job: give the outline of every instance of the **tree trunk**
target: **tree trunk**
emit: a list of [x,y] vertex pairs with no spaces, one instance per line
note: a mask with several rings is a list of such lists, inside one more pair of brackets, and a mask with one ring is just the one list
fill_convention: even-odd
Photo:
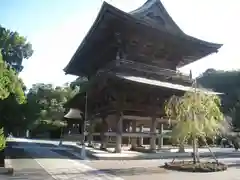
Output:
[[217,163],[218,163],[218,160],[215,155],[211,150],[211,149],[208,144],[205,138],[203,138],[203,140],[205,143],[205,144],[212,155],[212,156]]
[[184,144],[180,144],[179,147],[179,151],[177,152],[181,153],[184,153],[185,151]]
[[5,154],[4,150],[0,150],[0,167],[5,167]]
[[197,162],[197,158],[198,160],[197,156],[198,152],[197,154],[197,139],[195,138],[193,138],[192,143],[193,151],[192,155],[193,159],[193,163],[196,164]]

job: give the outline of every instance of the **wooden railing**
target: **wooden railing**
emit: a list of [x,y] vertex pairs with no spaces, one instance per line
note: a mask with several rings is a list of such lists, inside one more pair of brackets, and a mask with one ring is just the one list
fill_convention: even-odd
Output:
[[129,71],[130,69],[135,70],[139,72],[143,72],[147,74],[154,74],[160,76],[160,77],[169,78],[182,80],[191,83],[192,81],[190,75],[187,75],[180,72],[169,69],[161,68],[160,67],[147,64],[129,60],[120,59],[118,60],[114,60],[107,64],[104,68],[100,69],[97,73],[97,75],[100,75],[102,73],[114,73],[120,69],[123,71],[128,69]]

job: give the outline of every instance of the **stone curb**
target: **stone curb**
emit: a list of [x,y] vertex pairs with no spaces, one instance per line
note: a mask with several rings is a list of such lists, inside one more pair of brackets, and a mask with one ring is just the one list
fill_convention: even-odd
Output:
[[[104,156],[98,155],[98,153],[94,152],[90,149],[87,149],[86,147],[86,156],[91,159],[96,160],[141,160],[160,159],[175,159],[173,158],[180,159],[187,159],[191,158],[191,153],[188,152],[182,153],[171,152],[167,153],[150,153],[140,154],[136,156],[106,156],[108,155]],[[240,156],[240,152],[215,152],[214,154],[217,158],[227,156],[234,156],[232,157]],[[200,153],[200,157],[203,158],[213,157],[211,156],[213,155],[209,152],[204,152],[206,153]],[[76,145],[70,145],[72,149],[76,150],[74,151],[79,151],[81,148],[79,144],[77,142]],[[111,154],[113,153],[104,152],[101,154]]]
[[[91,153],[89,152],[94,159],[101,160],[143,160],[160,159],[175,159],[173,158],[180,159],[187,159],[191,158],[191,154],[189,153],[187,154],[163,155],[156,156],[152,155],[143,155],[128,157],[108,157],[104,156],[104,157],[94,155],[97,153]],[[215,153],[215,155],[217,158],[227,156],[225,155],[229,155],[229,153]],[[213,156],[210,154],[200,154],[200,157],[203,158],[209,158]]]
[[[132,160],[157,159],[169,159],[178,158],[182,158],[186,159],[187,158],[191,158],[191,153],[186,152],[184,153],[177,153],[171,152],[173,153],[151,154],[144,154],[136,156],[117,156],[108,156],[110,157],[104,156],[97,156],[97,154],[96,152],[92,152],[91,149],[86,150],[86,154],[89,158],[97,160]],[[229,156],[239,155],[240,157],[240,152],[216,152],[213,154],[217,157]],[[200,153],[200,157],[205,158],[212,157],[212,154],[209,152],[205,152],[207,153]],[[78,145],[76,146],[71,146],[76,150],[82,148]]]

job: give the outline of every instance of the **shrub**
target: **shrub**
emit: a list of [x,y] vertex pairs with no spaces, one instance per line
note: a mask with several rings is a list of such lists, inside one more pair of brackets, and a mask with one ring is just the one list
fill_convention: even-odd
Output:
[[6,140],[4,134],[4,130],[2,127],[0,130],[0,150],[1,152],[4,148],[5,150],[6,144]]

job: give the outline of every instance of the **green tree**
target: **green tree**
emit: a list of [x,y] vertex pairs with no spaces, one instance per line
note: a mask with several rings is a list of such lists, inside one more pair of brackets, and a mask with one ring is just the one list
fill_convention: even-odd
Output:
[[206,138],[213,138],[217,135],[221,134],[228,129],[226,129],[227,125],[224,119],[224,117],[220,109],[220,99],[215,95],[211,95],[198,91],[194,92],[186,92],[182,97],[172,96],[165,106],[165,110],[166,114],[169,118],[174,124],[172,131],[172,138],[181,144],[183,144],[191,140],[193,147],[193,162],[195,163],[199,160],[198,155],[198,148],[197,143],[198,139],[202,139],[206,144]]
[[29,91],[27,95],[29,109],[33,108],[35,110],[28,114],[28,118],[35,119],[35,122],[31,128],[35,131],[47,131],[57,129],[65,125],[64,120],[63,122],[63,117],[66,112],[65,111],[64,104],[80,90],[77,88],[73,89],[67,84],[61,87],[54,87],[53,85],[40,83],[41,84],[34,84],[30,90]]
[[211,89],[218,92],[224,93],[221,97],[222,103],[222,107],[221,107],[223,112],[233,118],[233,126],[238,129],[240,129],[240,77],[240,71],[226,71],[209,69],[200,76],[197,80],[203,87]]
[[7,130],[11,121],[8,117],[7,114],[16,115],[14,112],[13,106],[12,106],[8,109],[6,109],[6,101],[8,105],[10,100],[12,100],[15,104],[13,105],[19,104],[23,104],[25,101],[25,96],[24,94],[22,81],[20,80],[14,70],[5,63],[2,59],[1,54],[0,57],[0,127],[4,127]]
[[[10,30],[5,28],[0,25],[0,53],[2,54],[1,61],[1,65],[0,69],[1,77],[0,87],[3,88],[0,92],[2,101],[0,101],[0,113],[1,119],[0,123],[5,126],[5,132],[9,130],[10,131],[17,128],[21,130],[25,121],[24,113],[25,105],[21,103],[25,102],[24,92],[26,89],[22,80],[18,78],[18,73],[22,71],[23,66],[22,65],[22,61],[31,57],[33,53],[32,46],[25,37],[21,36],[18,32],[14,32]],[[6,86],[6,83],[11,84],[8,86]],[[3,68],[6,70],[2,71],[2,69]]]
[[4,63],[0,53],[0,99],[2,99],[2,100],[6,98],[11,94],[13,94],[15,95],[17,100],[19,103],[23,103],[25,100],[24,92],[23,91],[22,86],[22,82],[18,77],[15,72],[11,67],[8,67],[6,63]]
[[[0,104],[7,99],[12,96],[14,96],[16,102],[17,101],[18,103],[22,103],[26,100],[25,99],[24,93],[22,87],[22,83],[19,79],[14,70],[6,64],[2,59],[1,53],[0,55]],[[3,128],[5,128],[6,124],[3,118],[3,113],[1,113],[0,121],[0,128],[1,126],[0,135],[0,143],[1,149],[5,148],[5,141]],[[1,108],[0,111],[1,112]]]
[[23,68],[22,63],[23,59],[27,59],[31,57],[33,53],[32,46],[28,41],[27,43],[27,39],[22,36],[20,36],[18,32],[14,32],[1,26],[0,27],[0,48],[3,58],[4,61],[11,65],[13,69],[17,72],[21,72],[21,71]]
[[6,142],[4,134],[4,129],[2,128],[0,128],[0,153],[4,148],[5,150]]

